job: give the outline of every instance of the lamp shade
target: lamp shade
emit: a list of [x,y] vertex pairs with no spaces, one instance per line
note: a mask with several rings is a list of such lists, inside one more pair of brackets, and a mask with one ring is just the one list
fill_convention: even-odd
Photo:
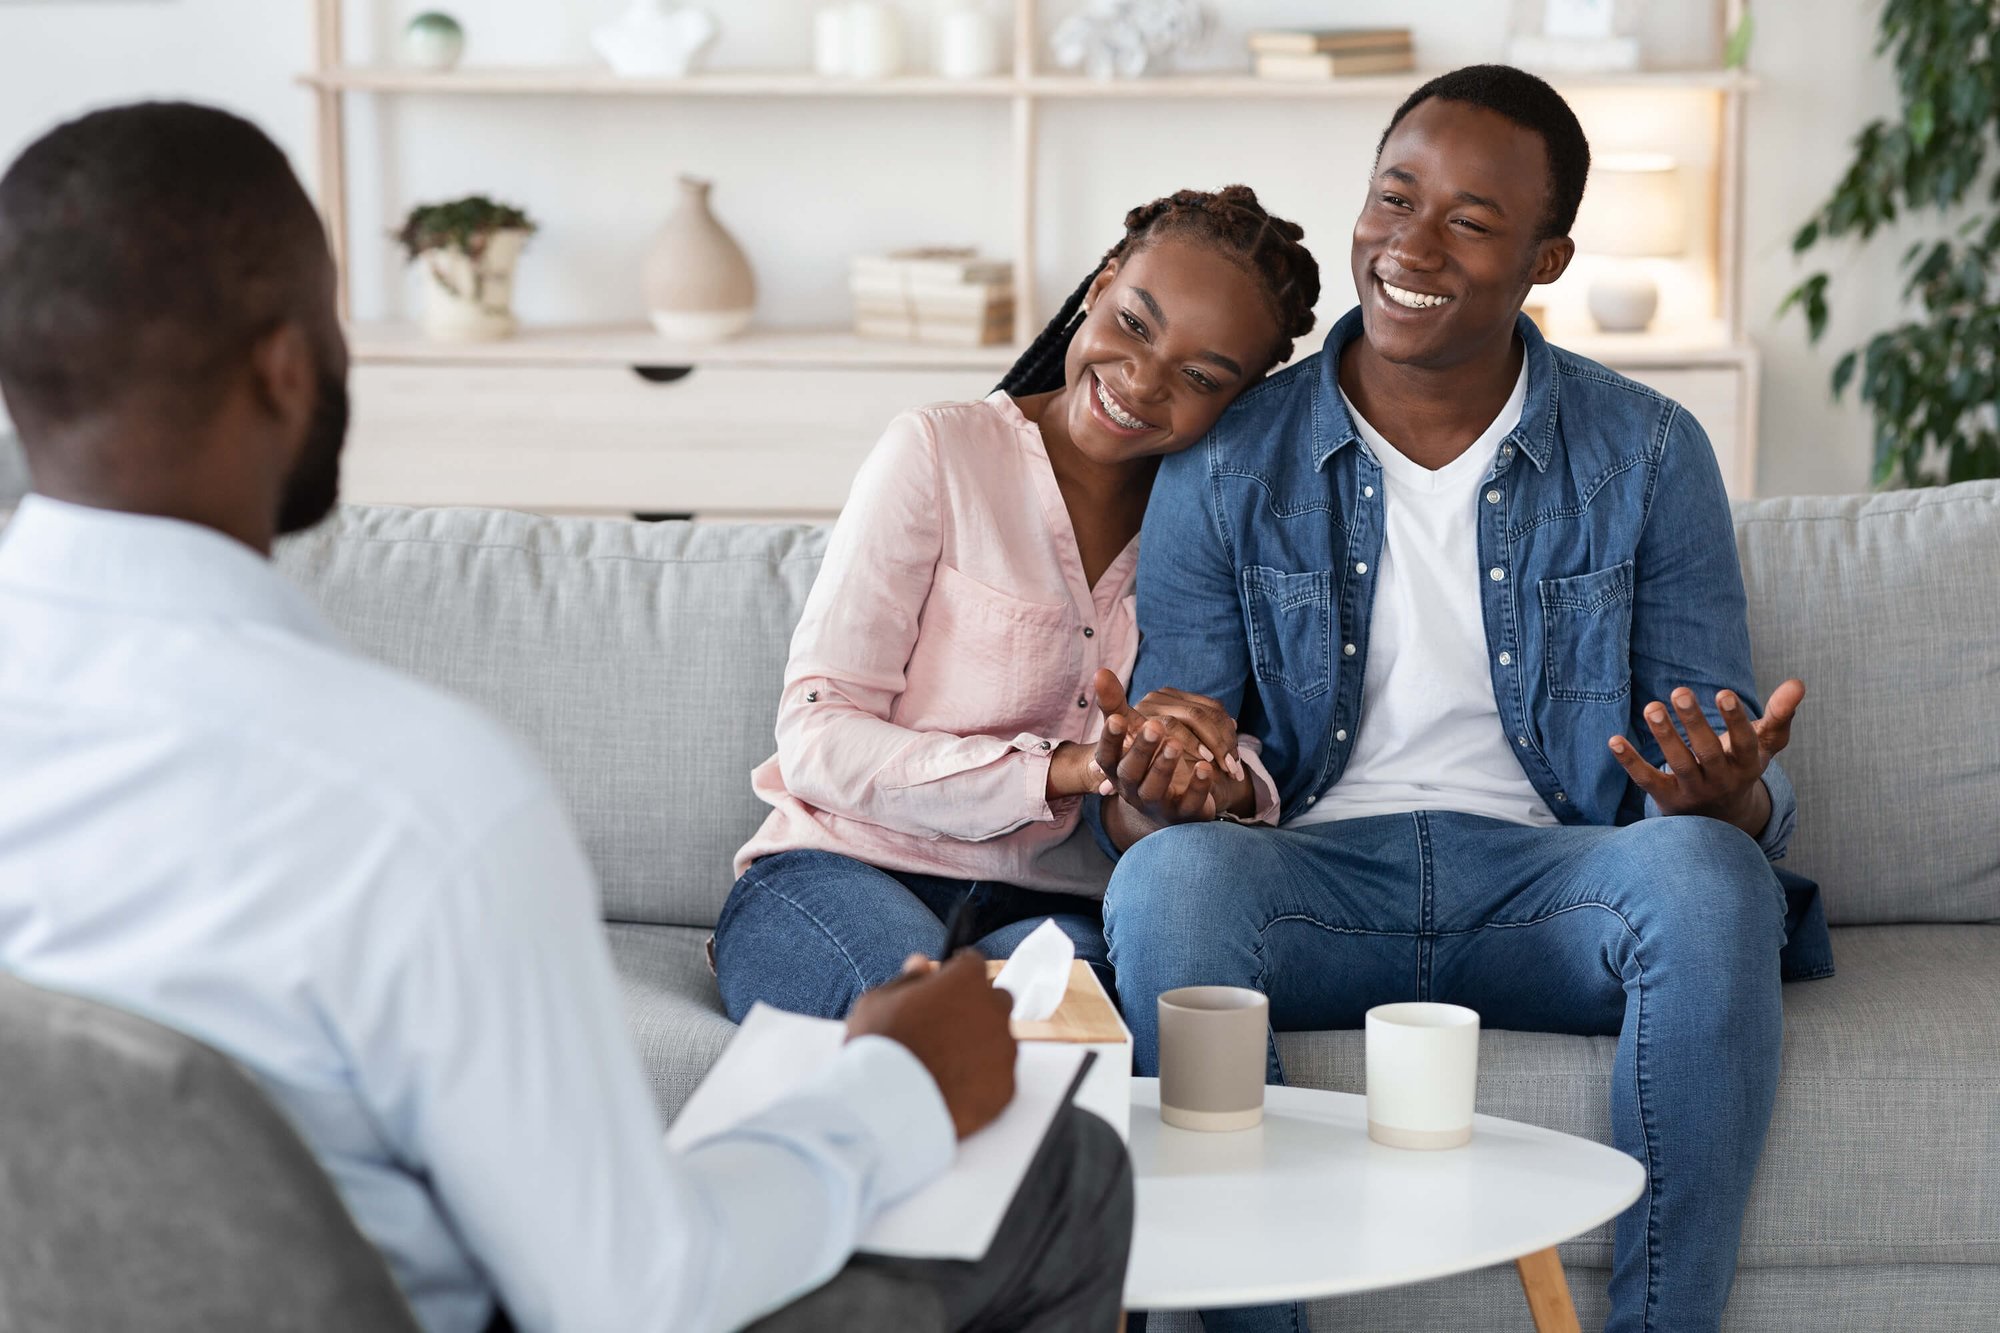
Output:
[[1572,235],[1580,253],[1619,257],[1674,257],[1684,253],[1687,243],[1686,205],[1679,166],[1672,157],[1662,154],[1608,155],[1592,163],[1589,180]]

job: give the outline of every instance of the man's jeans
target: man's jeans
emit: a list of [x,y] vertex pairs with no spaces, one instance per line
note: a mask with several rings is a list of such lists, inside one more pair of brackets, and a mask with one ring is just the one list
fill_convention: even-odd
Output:
[[1109,993],[1112,984],[1102,930],[1100,904],[1095,900],[992,883],[886,871],[845,856],[818,850],[794,850],[760,858],[745,870],[722,909],[714,945],[721,994],[728,1017],[739,1023],[758,1000],[794,1013],[842,1019],[863,992],[895,978],[912,952],[936,958],[946,942],[945,917],[969,893],[978,893],[984,933],[974,946],[990,958],[1006,958],[1044,919],[1053,919],[1076,946],[1077,957],[1091,964]]
[[[1185,984],[1241,985],[1267,993],[1274,1030],[1361,1029],[1366,1009],[1390,1001],[1437,1000],[1477,1009],[1486,1027],[1619,1037],[1612,1087],[1613,1141],[1647,1167],[1647,1192],[1618,1220],[1609,1329],[1623,1333],[1716,1330],[1733,1279],[1743,1212],[1775,1098],[1781,1039],[1779,950],[1784,943],[1785,897],[1758,843],[1730,825],[1699,817],[1653,818],[1630,826],[1529,828],[1456,813],[1416,813],[1277,830],[1219,822],[1169,828],[1139,841],[1120,861],[1105,902],[1106,932],[1141,1075],[1157,1073],[1157,995]],[[1272,1326],[1210,1320],[1210,1329]],[[1269,1073],[1281,1079],[1274,1041]]]

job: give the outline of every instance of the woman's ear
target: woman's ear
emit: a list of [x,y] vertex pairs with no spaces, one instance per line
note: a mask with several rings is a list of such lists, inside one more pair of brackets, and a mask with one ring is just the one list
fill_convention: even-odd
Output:
[[1082,309],[1087,314],[1102,293],[1112,284],[1119,269],[1119,260],[1113,257],[1105,262],[1087,290],[1082,303]]

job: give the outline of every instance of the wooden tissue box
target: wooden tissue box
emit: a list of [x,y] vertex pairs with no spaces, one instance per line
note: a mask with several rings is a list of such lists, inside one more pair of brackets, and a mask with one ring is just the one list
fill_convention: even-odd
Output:
[[[1011,1027],[1016,1040],[1060,1042],[1083,1046],[1097,1054],[1096,1061],[1075,1098],[1075,1104],[1103,1118],[1124,1137],[1129,1137],[1132,1060],[1132,1038],[1117,1010],[1088,964],[1079,959],[1072,962],[1067,992],[1054,1015],[1042,1022],[1014,1022]],[[997,976],[1004,962],[989,959],[989,976]]]

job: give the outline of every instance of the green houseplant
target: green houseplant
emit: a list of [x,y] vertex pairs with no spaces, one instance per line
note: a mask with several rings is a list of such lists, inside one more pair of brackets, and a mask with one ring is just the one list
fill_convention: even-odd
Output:
[[421,263],[425,276],[424,328],[430,337],[443,341],[484,341],[510,337],[517,326],[511,308],[513,275],[520,253],[537,226],[523,210],[477,195],[440,204],[420,205],[412,209],[395,235],[410,262]]
[[[1800,255],[1837,236],[1867,239],[1905,213],[1933,216],[1943,234],[1911,245],[1904,255],[1905,294],[1921,311],[1842,356],[1831,379],[1836,397],[1854,380],[1875,421],[1875,483],[1916,486],[2000,476],[2000,377],[1995,357],[2000,345],[2000,176],[1986,165],[2000,119],[2000,6],[1989,0],[1884,0],[1878,52],[1891,52],[1898,79],[1900,117],[1871,121],[1855,140],[1853,159],[1833,192],[1796,234],[1791,248]],[[1827,328],[1829,273],[1819,270],[1791,290],[1780,309],[1800,308],[1815,343]]]

